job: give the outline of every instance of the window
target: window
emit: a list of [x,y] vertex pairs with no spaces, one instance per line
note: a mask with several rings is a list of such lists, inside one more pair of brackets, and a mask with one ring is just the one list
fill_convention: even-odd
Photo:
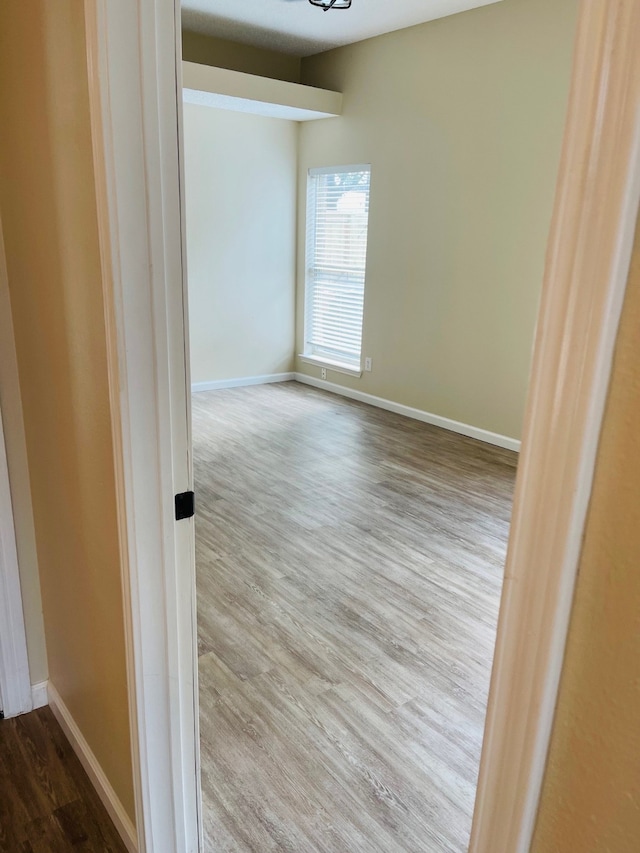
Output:
[[360,371],[369,203],[370,165],[311,169],[308,176],[307,207],[305,319],[305,340],[304,355],[320,361]]

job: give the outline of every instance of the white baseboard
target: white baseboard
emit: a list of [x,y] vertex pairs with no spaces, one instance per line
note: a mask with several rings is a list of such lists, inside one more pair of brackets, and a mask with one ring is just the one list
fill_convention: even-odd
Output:
[[31,685],[32,705],[34,710],[46,706],[48,703],[48,681],[44,681]]
[[295,381],[337,394],[389,411],[482,441],[486,443],[513,451],[519,452],[521,443],[519,440],[466,424],[369,394],[300,373],[295,373]]
[[193,383],[191,387],[192,393],[231,388],[290,381],[296,379],[296,374],[292,372],[286,373],[274,374],[223,380],[218,380],[214,381]]
[[100,765],[68,709],[53,685],[49,681],[48,688],[49,705],[86,772],[97,793],[110,816],[129,853],[137,853],[138,846],[136,830]]

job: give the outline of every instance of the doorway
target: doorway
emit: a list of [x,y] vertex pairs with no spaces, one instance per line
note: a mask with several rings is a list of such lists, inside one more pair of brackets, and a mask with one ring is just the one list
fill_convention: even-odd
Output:
[[[381,37],[388,51],[404,55],[406,65],[396,72],[366,44],[350,48],[367,72],[355,85],[344,72],[345,112],[337,117],[301,124],[294,139],[282,120],[214,110],[201,103],[185,103],[186,233],[190,307],[196,526],[204,837],[211,847],[250,849],[281,842],[309,851],[330,843],[346,849],[422,850],[427,838],[434,849],[462,851],[468,848],[503,573],[528,366],[543,261],[566,102],[561,97],[539,111],[547,146],[534,176],[520,174],[508,145],[538,147],[516,87],[511,110],[496,96],[497,121],[481,127],[462,93],[477,76],[482,52],[503,53],[508,79],[531,82],[504,42],[492,35],[498,3],[470,60],[463,18],[441,24],[435,39],[428,28]],[[361,349],[353,366],[345,362],[354,343],[333,307],[337,258],[323,270],[323,335],[309,332],[309,187],[319,173],[334,180],[323,196],[320,266],[327,261],[330,235],[357,183],[341,184],[341,176],[362,174],[352,163],[370,164],[369,229]],[[410,89],[423,57],[437,51],[433,63],[457,69],[463,78],[456,90]],[[363,129],[344,144],[354,108],[380,87],[391,76],[387,99],[356,113]],[[537,259],[526,267],[517,253],[509,259],[521,276],[516,289],[503,253],[509,233]],[[402,165],[384,135],[385,103],[406,143]],[[327,80],[341,53],[308,60],[314,82]],[[472,161],[442,148],[441,137],[463,147],[474,140]],[[573,28],[566,22],[564,93],[567,88]],[[505,71],[498,63],[478,88],[490,90]],[[345,227],[338,238],[339,248],[352,243]],[[505,205],[503,184],[509,184],[513,195]],[[487,190],[502,185],[498,199]],[[512,310],[501,313],[506,295]],[[415,187],[428,187],[428,200]]]
[[[527,851],[538,796],[568,618],[572,584],[614,340],[637,202],[636,138],[632,131],[633,75],[629,73],[635,61],[625,35],[637,10],[610,4],[599,16],[581,15],[570,114],[551,241],[541,314],[543,333],[537,335],[533,379],[500,628],[472,850]],[[175,283],[167,271],[179,256],[179,228],[170,227],[174,210],[176,173],[171,146],[175,140],[170,75],[140,74],[137,40],[110,38],[104,26],[97,41],[111,91],[99,90],[115,110],[104,112],[107,171],[117,190],[109,201],[113,227],[112,243],[119,266],[115,280],[116,307],[138,322],[116,326],[122,360],[117,369],[132,382],[123,386],[127,408],[123,416],[125,459],[134,459],[133,471],[127,466],[124,490],[128,518],[136,518],[137,533],[130,549],[129,581],[133,593],[132,614],[135,630],[154,643],[133,642],[139,656],[136,673],[142,793],[140,811],[147,836],[182,849],[193,849],[194,762],[188,754],[192,729],[188,643],[190,601],[167,598],[169,616],[161,607],[167,589],[183,590],[189,526],[173,523],[173,500],[163,498],[162,509],[143,499],[152,480],[161,496],[189,485],[180,464],[168,475],[172,452],[166,441],[168,423],[179,445],[184,426],[166,392],[181,352],[171,332],[176,315]],[[139,32],[144,56],[171,55],[173,49],[157,35],[172,32],[167,9],[160,4],[126,26],[110,7],[102,9],[112,35]],[[148,162],[146,205],[142,210],[129,167],[138,155]],[[140,81],[145,107],[144,120],[131,85],[119,86],[124,59],[130,78]],[[130,201],[142,226],[134,242],[124,226]],[[588,156],[596,166],[585,180],[566,164]],[[509,684],[521,683],[520,696],[542,712],[525,715],[522,702],[511,702]],[[164,543],[166,557],[135,550],[138,542]],[[169,674],[177,653],[182,661],[179,693]],[[162,135],[137,133],[144,123],[159,120]],[[536,655],[520,640],[532,632],[540,638]],[[165,257],[156,241],[146,242],[142,236],[164,234]],[[600,191],[597,217],[591,203],[594,181]],[[615,262],[615,274],[601,276],[604,261]],[[598,223],[604,209],[611,227],[603,232]],[[598,265],[584,248],[598,244]],[[118,124],[124,107],[134,124]],[[144,678],[153,678],[154,690],[143,690]],[[506,772],[514,785],[498,784]],[[165,145],[163,158],[157,157],[160,138]],[[112,145],[124,137],[130,146]],[[169,761],[172,749],[180,768]],[[156,85],[166,98],[157,101]],[[113,116],[122,134],[114,134]],[[142,584],[145,598],[135,597]],[[574,298],[579,280],[581,299]]]

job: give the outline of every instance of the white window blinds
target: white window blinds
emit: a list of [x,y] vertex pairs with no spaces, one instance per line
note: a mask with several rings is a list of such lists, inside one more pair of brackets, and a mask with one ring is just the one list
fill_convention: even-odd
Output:
[[366,165],[310,170],[308,178],[306,256],[305,354],[348,366],[360,367],[365,279],[370,179],[370,167]]

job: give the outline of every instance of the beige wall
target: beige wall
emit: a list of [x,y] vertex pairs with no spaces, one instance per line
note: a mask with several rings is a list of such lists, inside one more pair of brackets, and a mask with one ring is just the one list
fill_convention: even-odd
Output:
[[133,795],[121,585],[107,370],[104,311],[93,177],[82,0],[3,0],[0,7],[0,200],[21,389],[50,677],[132,819]]
[[293,56],[244,44],[240,44],[223,39],[182,30],[182,49],[183,59],[192,62],[226,68],[231,70],[293,82],[300,82],[300,59]]
[[[371,162],[372,166],[368,263],[362,354],[373,358],[373,372],[358,379],[329,371],[330,381],[508,436],[520,437],[533,336],[566,107],[578,0],[508,0],[302,60],[302,82],[344,92],[343,117],[302,125],[300,139],[299,245],[304,246],[304,191],[309,167]],[[303,345],[303,253],[299,253],[298,353]],[[297,370],[318,377],[319,368],[297,362]]]
[[296,161],[297,149],[297,125],[293,122],[184,104],[187,250],[192,383],[281,373],[292,370],[294,343]]
[[598,456],[550,750],[532,853],[637,853],[640,843],[640,497],[640,233],[639,219],[631,271],[617,344]]

